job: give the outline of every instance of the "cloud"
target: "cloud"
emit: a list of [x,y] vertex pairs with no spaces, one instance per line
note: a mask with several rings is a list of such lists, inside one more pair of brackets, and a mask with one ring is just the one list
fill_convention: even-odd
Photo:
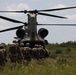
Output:
[[[21,4],[16,5],[18,4],[11,4],[6,7],[6,11],[18,11],[29,10],[30,8],[28,4],[24,3],[19,3]],[[8,15],[11,16],[18,17],[24,15],[20,13],[6,13],[7,17]]]
[[3,23],[3,26],[0,22],[0,30],[2,30],[10,27],[9,26],[9,25],[6,24],[5,26]]
[[76,35],[74,34],[75,35],[72,34],[67,36],[66,35],[63,39],[62,37],[62,40],[76,40]]
[[44,23],[48,23],[48,22],[47,18],[46,18],[42,16],[38,16],[37,20],[38,18],[38,22],[42,23],[46,22]]
[[53,7],[50,8],[63,8],[67,6],[60,4],[59,4]]
[[34,1],[43,1],[41,0],[31,0]]
[[27,4],[21,3],[18,5],[12,4],[6,7],[6,10],[28,10],[29,8],[29,6]]
[[70,15],[66,15],[66,18],[67,16],[69,20],[75,20],[76,18],[76,14],[72,14]]

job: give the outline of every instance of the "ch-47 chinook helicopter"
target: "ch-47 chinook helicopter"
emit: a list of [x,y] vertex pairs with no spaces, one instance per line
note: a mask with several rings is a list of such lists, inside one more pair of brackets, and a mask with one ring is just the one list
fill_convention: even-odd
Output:
[[[6,13],[4,12],[9,13],[23,13],[28,15],[28,23],[25,22],[24,24],[24,22],[9,18],[2,16],[0,16],[0,18],[11,22],[18,23],[22,23],[23,25],[16,27],[6,29],[2,30],[0,30],[0,33],[3,32],[12,30],[17,29],[16,33],[18,41],[18,43],[24,43],[26,45],[27,42],[31,45],[29,46],[33,48],[35,44],[42,45],[43,45],[44,49],[45,47],[45,43],[46,43],[48,42],[43,39],[48,35],[48,30],[44,28],[39,29],[37,33],[37,25],[55,25],[70,26],[75,26],[75,24],[38,24],[37,21],[37,15],[40,15],[54,17],[63,19],[67,19],[67,17],[60,16],[56,15],[48,14],[49,13],[45,13],[43,12],[57,11],[61,10],[70,9],[76,8],[76,6],[74,6],[72,7],[58,8],[53,9],[39,10],[34,10],[26,11],[28,10],[20,11],[0,11],[2,13]],[[24,26],[24,30],[23,28]]]

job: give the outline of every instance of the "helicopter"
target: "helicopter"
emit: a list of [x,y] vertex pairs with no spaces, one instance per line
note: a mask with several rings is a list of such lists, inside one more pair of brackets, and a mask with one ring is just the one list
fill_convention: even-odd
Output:
[[[74,7],[70,7],[58,8],[51,9],[39,10],[32,10],[26,11],[28,10],[18,11],[0,11],[0,13],[22,13],[27,14],[28,18],[28,23],[25,22],[24,24],[24,22],[9,18],[4,16],[0,16],[0,18],[8,21],[16,23],[20,23],[23,24],[23,25],[15,27],[2,30],[0,30],[0,34],[2,32],[4,32],[17,29],[16,32],[17,37],[13,37],[16,39],[17,39],[19,44],[22,43],[24,43],[25,47],[27,42],[28,43],[29,43],[31,48],[33,48],[35,44],[42,45],[45,50],[45,44],[49,44],[48,43],[47,39],[46,41],[45,38],[48,34],[50,32],[48,30],[44,28],[40,28],[37,33],[37,26],[40,25],[54,25],[58,26],[56,25],[65,26],[76,26],[76,24],[38,24],[37,19],[37,15],[40,15],[52,17],[64,19],[67,19],[67,17],[60,16],[46,13],[45,12],[57,11],[62,10],[71,9],[76,8],[76,6],[72,6]],[[23,28],[24,26],[24,30]]]

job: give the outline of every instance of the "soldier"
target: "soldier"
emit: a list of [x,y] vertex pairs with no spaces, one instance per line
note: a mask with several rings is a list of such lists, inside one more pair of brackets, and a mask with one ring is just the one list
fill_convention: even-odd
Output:
[[36,58],[38,61],[39,57],[39,52],[38,45],[36,43],[34,47],[32,50],[32,54],[34,59]]
[[45,58],[49,57],[50,53],[46,48],[45,51]]
[[3,54],[4,62],[7,62],[7,52],[3,47]]
[[40,60],[41,59],[45,57],[44,49],[42,45],[39,45],[40,56]]
[[24,62],[24,54],[23,56],[24,52],[24,43],[21,43],[18,51],[18,62],[22,64],[23,66]]
[[9,50],[9,54],[10,60],[12,64],[11,66],[14,67],[16,66],[16,63],[18,59],[18,47],[16,43],[14,43],[10,45]]
[[30,63],[31,59],[31,51],[30,44],[28,43],[26,43],[26,47],[24,47],[24,59],[27,61],[27,65],[29,61]]
[[2,69],[5,64],[6,59],[7,55],[6,51],[3,47],[3,45],[0,45],[0,67],[2,67]]

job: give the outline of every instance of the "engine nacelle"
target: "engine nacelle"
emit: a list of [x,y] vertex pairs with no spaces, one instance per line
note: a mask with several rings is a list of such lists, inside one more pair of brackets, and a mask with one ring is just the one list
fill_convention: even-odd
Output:
[[25,30],[21,29],[18,29],[16,32],[17,37],[19,38],[23,38],[25,34]]
[[44,28],[42,28],[38,30],[38,34],[43,38],[45,38],[48,34],[48,30]]

